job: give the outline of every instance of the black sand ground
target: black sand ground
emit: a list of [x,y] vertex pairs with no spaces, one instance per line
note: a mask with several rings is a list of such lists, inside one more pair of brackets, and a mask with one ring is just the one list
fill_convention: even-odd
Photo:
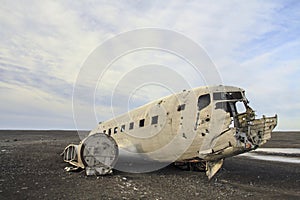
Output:
[[[209,182],[204,172],[183,171],[172,166],[151,173],[141,174],[132,174],[115,171],[113,175],[98,177],[86,177],[84,171],[77,173],[71,173],[63,171],[67,164],[63,162],[59,154],[70,143],[78,143],[79,139],[76,132],[68,131],[0,131],[0,199],[242,199],[300,199],[300,165],[266,161],[253,160],[242,157],[237,157],[226,159],[223,167],[215,177]],[[285,147],[300,148],[300,133],[292,132],[280,132],[273,134],[272,140],[263,147]]]

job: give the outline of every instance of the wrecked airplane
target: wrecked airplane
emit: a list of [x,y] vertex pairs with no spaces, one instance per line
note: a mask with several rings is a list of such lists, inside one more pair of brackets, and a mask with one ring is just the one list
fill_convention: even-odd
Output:
[[[131,165],[135,160],[130,158],[140,156],[143,161],[147,159],[153,162],[166,163],[173,163],[179,166],[188,166],[191,168],[204,168],[209,179],[213,177],[221,167],[225,158],[248,152],[255,149],[265,143],[271,137],[271,133],[277,124],[277,114],[273,117],[263,117],[259,119],[255,119],[255,112],[250,106],[243,89],[237,87],[227,86],[206,86],[187,90],[162,98],[135,109],[123,115],[114,118],[110,120],[99,123],[97,127],[89,133],[87,137],[81,141],[79,145],[72,144],[66,147],[62,155],[64,160],[77,168],[85,169],[87,175],[97,174],[101,175],[111,173],[114,168],[119,170],[126,169],[122,166],[121,161],[127,162],[127,166],[135,168],[137,170],[127,170],[131,172],[146,172],[147,170],[139,171],[137,165]],[[149,161],[147,166],[152,165]],[[151,171],[151,166],[147,171]]]

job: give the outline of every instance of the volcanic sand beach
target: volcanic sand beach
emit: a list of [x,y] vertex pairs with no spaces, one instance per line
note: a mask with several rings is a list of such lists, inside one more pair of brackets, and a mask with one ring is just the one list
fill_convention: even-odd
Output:
[[[242,199],[300,199],[300,164],[258,160],[240,156],[226,159],[221,170],[209,181],[204,172],[188,171],[180,170],[172,165],[154,172],[141,174],[134,174],[118,171],[114,171],[112,175],[87,177],[84,171],[76,172],[67,172],[63,169],[69,165],[62,161],[60,154],[67,145],[71,143],[78,144],[80,140],[76,131],[25,131],[1,130],[0,135],[0,199],[124,199]],[[272,139],[262,147],[266,148],[300,148],[300,132],[277,132],[272,134]]]

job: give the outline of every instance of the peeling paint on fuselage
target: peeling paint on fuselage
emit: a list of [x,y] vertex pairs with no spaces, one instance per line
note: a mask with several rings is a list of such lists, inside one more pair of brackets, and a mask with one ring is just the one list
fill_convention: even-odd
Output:
[[[217,160],[245,152],[256,148],[270,138],[271,132],[276,125],[277,121],[276,116],[271,118],[254,119],[254,112],[249,106],[243,89],[237,87],[227,86],[212,86],[208,87],[201,87],[165,97],[107,121],[101,123],[90,134],[100,132],[104,132],[111,135],[116,141],[120,148],[131,149],[137,153],[147,153],[153,160],[168,161],[185,161],[196,158],[207,160]],[[199,97],[209,95],[209,104],[199,110]],[[234,103],[239,102],[244,103],[245,109],[245,113],[238,113]],[[158,115],[158,122],[154,125],[151,118]],[[129,129],[130,123],[134,123],[133,129]],[[140,126],[141,120],[144,120],[142,128]],[[156,151],[165,148],[164,151]],[[174,153],[175,148],[179,150]],[[178,155],[179,151],[182,154]]]
[[[185,91],[165,97],[142,106],[110,120],[99,123],[97,127],[89,133],[89,138],[95,134],[103,133],[115,140],[119,150],[119,159],[125,151],[126,156],[138,157],[155,161],[162,162],[188,163],[193,164],[201,163],[206,165],[206,172],[209,178],[210,178],[219,170],[223,163],[224,158],[229,157],[253,150],[266,142],[271,136],[271,132],[277,124],[277,116],[269,117],[264,116],[260,119],[255,119],[255,113],[249,105],[245,95],[245,91],[241,88],[229,86],[206,86]],[[65,161],[73,165],[78,166],[83,168],[80,159],[74,160],[72,156],[65,156]],[[72,152],[72,155],[77,155],[80,151],[78,146],[72,146],[65,148],[65,152]],[[239,111],[237,104],[241,105],[244,111]]]

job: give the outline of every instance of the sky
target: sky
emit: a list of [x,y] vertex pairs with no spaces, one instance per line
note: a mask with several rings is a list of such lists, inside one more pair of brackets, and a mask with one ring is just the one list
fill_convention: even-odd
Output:
[[[203,48],[219,73],[223,84],[237,86],[246,90],[247,97],[259,117],[264,114],[269,117],[278,114],[279,122],[276,130],[300,130],[300,1],[261,0],[243,1],[230,0],[212,1],[182,1],[172,0],[160,1],[156,0],[150,1],[134,0],[122,1],[36,1],[32,0],[22,1],[2,0],[0,6],[0,93],[1,97],[0,112],[0,129],[92,129],[97,126],[96,121],[106,120],[113,116],[112,109],[118,114],[183,88],[179,81],[174,84],[175,89],[156,83],[143,87],[142,82],[129,81],[134,79],[128,73],[142,68],[149,76],[139,76],[139,81],[151,82],[150,76],[155,80],[164,79],[169,73],[178,80],[184,81],[189,77],[191,87],[202,86],[206,82],[198,79],[182,59],[167,52],[143,49],[121,57],[113,63],[98,85],[88,86],[95,90],[95,105],[79,103],[83,121],[79,126],[74,118],[74,104],[73,90],[82,72],[82,67],[97,47],[123,33],[137,29],[152,28],[174,31],[193,41]],[[154,70],[148,72],[146,68],[139,67],[152,64],[158,65],[166,72],[158,73]],[[85,110],[94,108],[95,119],[85,118]],[[116,79],[121,76],[125,79]],[[132,90],[127,90],[130,86]],[[174,68],[170,69],[171,64]]]

